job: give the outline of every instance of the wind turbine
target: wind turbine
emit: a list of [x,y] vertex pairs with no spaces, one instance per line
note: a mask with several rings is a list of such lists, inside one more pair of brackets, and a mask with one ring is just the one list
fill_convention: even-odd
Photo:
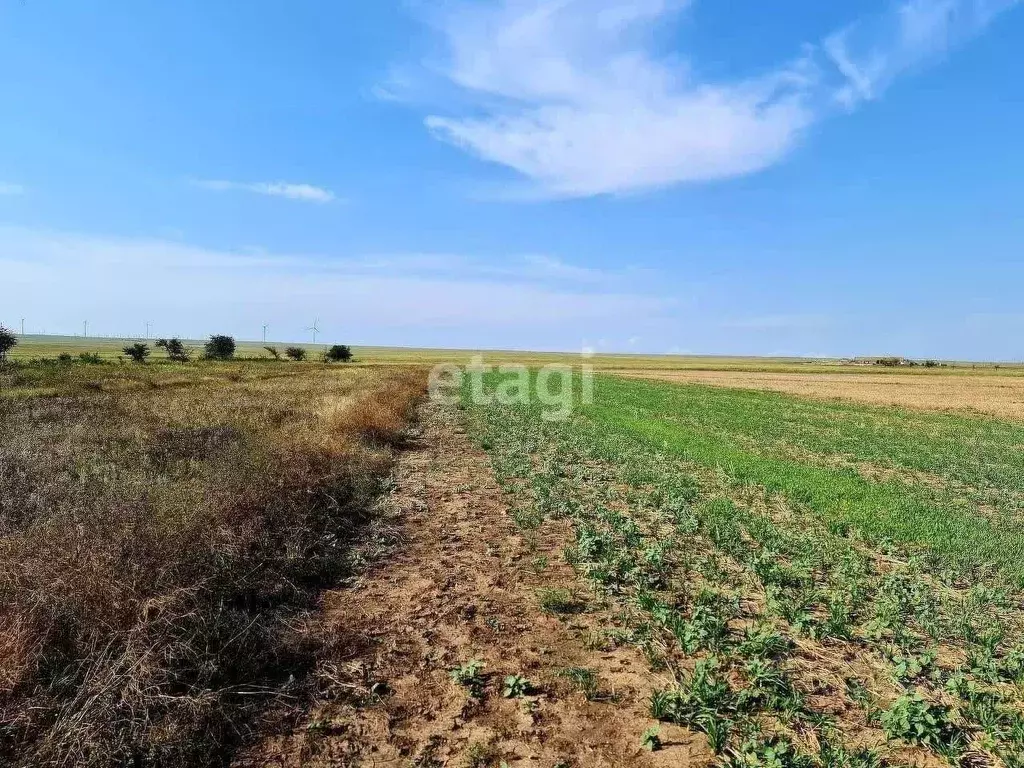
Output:
[[312,333],[312,343],[316,345],[316,336],[320,331],[318,324],[319,321],[318,318],[314,320],[314,322],[312,326],[305,329]]

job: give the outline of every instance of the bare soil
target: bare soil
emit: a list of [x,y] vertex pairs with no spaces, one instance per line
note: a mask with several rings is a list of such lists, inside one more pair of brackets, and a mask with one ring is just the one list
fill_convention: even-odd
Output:
[[838,399],[875,405],[892,405],[921,410],[982,413],[1017,421],[1024,421],[1024,377],[1007,375],[862,373],[852,374],[790,373],[729,371],[661,370],[617,370],[615,374],[629,377],[682,383],[689,382],[731,388],[768,390],[824,399]]
[[[239,766],[483,766],[595,767],[709,765],[713,757],[704,736],[670,726],[659,727],[664,748],[651,754],[641,747],[641,734],[657,723],[647,715],[650,692],[665,685],[635,648],[592,639],[615,624],[615,616],[591,596],[578,593],[586,607],[579,615],[555,616],[540,608],[539,589],[579,589],[572,572],[560,556],[570,531],[559,523],[546,523],[539,531],[524,535],[511,520],[485,454],[472,444],[454,416],[429,403],[423,406],[421,430],[398,462],[390,504],[397,513],[400,540],[390,553],[353,583],[330,593],[325,600],[324,628],[334,650],[320,667],[324,695],[298,718],[267,737],[235,762]],[[475,658],[483,662],[487,686],[479,698],[451,680],[449,671]],[[588,668],[598,676],[597,693],[589,698],[561,674],[568,668]],[[502,687],[506,675],[523,675],[533,686],[523,698],[503,698]]]

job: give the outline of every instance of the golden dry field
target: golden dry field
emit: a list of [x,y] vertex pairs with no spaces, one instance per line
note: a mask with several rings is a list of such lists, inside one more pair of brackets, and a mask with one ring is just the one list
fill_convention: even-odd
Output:
[[972,412],[1020,421],[1024,419],[1024,376],[989,369],[984,373],[974,373],[966,370],[951,374],[925,372],[912,374],[881,372],[861,373],[793,373],[781,371],[667,370],[630,369],[615,372],[621,376],[678,383],[690,383],[730,388],[774,391],[821,399],[835,399],[881,406],[892,406],[933,411]]

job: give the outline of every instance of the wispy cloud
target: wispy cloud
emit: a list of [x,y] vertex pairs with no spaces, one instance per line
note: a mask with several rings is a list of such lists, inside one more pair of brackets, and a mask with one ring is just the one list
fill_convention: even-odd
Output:
[[745,175],[776,164],[798,145],[807,128],[841,106],[851,108],[878,95],[893,78],[981,32],[998,15],[1020,0],[906,0],[874,19],[857,22],[811,46],[794,41],[794,57],[753,78],[732,82],[705,82],[695,78],[685,59],[660,57],[650,46],[651,31],[688,7],[685,0],[490,0],[484,3],[457,3],[431,19],[448,52],[439,70],[467,102],[464,114],[431,114],[424,121],[434,135],[488,161],[507,166],[531,180],[546,197],[573,197],[630,192],[685,182],[697,182]]
[[827,37],[820,46],[827,60],[833,64],[845,80],[834,93],[835,100],[850,109],[865,101],[879,97],[888,85],[905,73],[930,63],[984,31],[997,16],[1018,4],[1020,0],[906,0],[892,6],[885,12],[872,18],[860,19]]
[[22,185],[13,183],[4,182],[0,181],[0,196],[16,196],[25,194],[26,190]]
[[[3,305],[11,317],[28,316],[37,327],[72,329],[89,317],[91,327],[115,333],[132,332],[142,319],[157,322],[156,333],[198,336],[220,331],[256,339],[262,323],[269,323],[278,338],[304,338],[303,330],[316,315],[331,337],[363,343],[482,347],[523,344],[526,339],[541,340],[550,348],[573,349],[582,335],[614,332],[625,318],[642,329],[658,324],[678,299],[614,281],[594,283],[594,275],[553,278],[529,259],[510,257],[500,271],[471,256],[440,254],[401,254],[363,257],[232,251],[207,248],[164,239],[121,238],[0,226],[0,263],[10,301]],[[100,272],[111,277],[98,284],[93,277]]]
[[221,192],[232,191],[244,191],[264,195],[282,197],[294,200],[319,203],[328,203],[337,199],[333,192],[325,188],[303,183],[271,182],[240,182],[221,180],[195,180],[193,184],[208,190]]

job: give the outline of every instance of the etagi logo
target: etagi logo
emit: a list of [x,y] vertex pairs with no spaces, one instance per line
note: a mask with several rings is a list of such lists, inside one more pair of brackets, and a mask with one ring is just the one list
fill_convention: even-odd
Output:
[[[536,402],[542,406],[541,417],[549,421],[563,421],[569,418],[576,406],[593,404],[594,398],[593,366],[584,362],[574,366],[564,363],[543,365],[533,375],[527,366],[520,364],[503,364],[495,366],[485,363],[483,355],[474,355],[466,367],[455,364],[439,364],[431,370],[428,387],[431,401],[452,406],[460,401],[467,377],[469,384],[469,400],[476,405],[530,405]],[[584,353],[581,360],[587,360],[591,355]]]

